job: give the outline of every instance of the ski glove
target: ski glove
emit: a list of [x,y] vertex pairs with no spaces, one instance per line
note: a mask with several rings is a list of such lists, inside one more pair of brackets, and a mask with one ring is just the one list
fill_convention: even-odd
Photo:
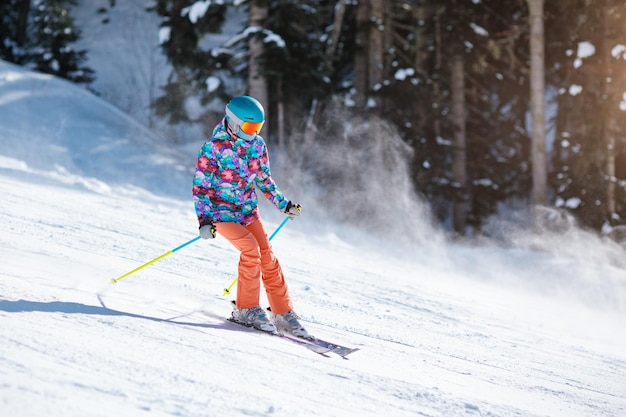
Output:
[[291,219],[299,215],[301,210],[302,210],[302,206],[299,204],[288,201],[287,205],[285,208],[284,213]]
[[216,228],[212,221],[207,219],[203,219],[200,223],[199,232],[200,236],[204,239],[211,239],[216,237]]

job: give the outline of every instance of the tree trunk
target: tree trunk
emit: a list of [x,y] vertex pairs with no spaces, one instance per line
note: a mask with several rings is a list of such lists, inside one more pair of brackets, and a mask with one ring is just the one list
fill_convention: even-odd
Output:
[[358,112],[365,112],[367,102],[369,81],[368,78],[368,57],[369,45],[370,5],[369,0],[362,0],[357,3],[356,22],[356,40],[355,38],[356,47],[354,57],[354,72],[355,100],[355,107]]
[[[424,25],[415,25],[413,33],[415,41],[413,46],[414,52],[414,67],[418,76],[423,79],[427,79],[429,75],[428,65],[427,40],[429,35]],[[414,21],[419,22],[426,21],[432,17],[432,10],[421,2],[412,8]]]
[[442,51],[441,22],[441,10],[438,8],[433,17],[435,24],[435,71],[433,85],[433,106],[435,109],[435,115],[433,119],[433,129],[436,137],[441,137],[441,106],[440,81],[441,73]]
[[533,207],[547,204],[547,169],[545,149],[545,91],[544,20],[543,16],[544,0],[527,0],[529,5],[530,29],[530,77],[531,112],[532,118],[532,143],[531,150],[532,172],[532,199]]
[[[268,126],[268,89],[267,82],[262,73],[262,69],[260,63],[260,59],[264,53],[264,47],[261,33],[252,37],[249,42],[248,92],[249,95],[257,99],[265,107],[266,115],[266,134]],[[263,1],[259,0],[252,0],[250,3],[249,16],[249,26],[256,27],[262,28],[268,15],[268,10]]]
[[[434,44],[435,64],[432,88],[432,94],[431,111],[429,108],[429,114],[432,110],[432,123],[433,132],[436,141],[442,136],[441,121],[441,104],[440,79],[441,73],[442,51],[441,20],[441,9],[437,8],[432,17],[435,25]],[[433,209],[439,219],[442,220],[449,218],[449,207],[445,202],[443,196],[437,193],[432,199],[432,203]]]
[[280,79],[276,84],[277,93],[276,98],[276,107],[277,117],[278,145],[280,150],[284,152],[287,151],[287,145],[285,135],[284,108],[284,95],[283,93],[284,89],[282,79]]
[[615,37],[612,28],[612,21],[609,8],[611,2],[604,0],[600,6],[603,31],[602,43],[600,47],[606,73],[603,77],[604,82],[603,97],[604,103],[602,115],[605,121],[602,124],[602,141],[605,145],[606,156],[605,175],[607,178],[607,205],[605,214],[610,222],[616,212],[616,189],[615,185],[616,177],[616,168],[615,164],[616,152],[615,128],[616,120],[619,116],[615,115],[615,103],[620,101],[615,99],[615,89],[611,86],[616,75],[613,70],[613,58],[611,54],[611,48],[615,43]]
[[[357,24],[355,61],[355,87],[356,91],[355,104],[357,111],[366,114],[369,110],[370,102],[373,98],[371,94],[379,84],[383,83],[384,57],[384,0],[362,0],[358,2],[356,20]],[[382,109],[380,103],[376,103],[376,111],[379,115]]]
[[[373,101],[374,97],[371,93],[375,91],[382,86],[383,81],[384,37],[384,11],[383,0],[370,0],[370,10],[369,39],[368,62],[368,101]],[[382,117],[382,103],[376,98],[373,112],[380,117]]]
[[20,46],[24,46],[26,41],[27,29],[28,21],[28,17],[30,10],[31,4],[31,0],[21,0],[19,3],[19,12],[18,19],[15,36],[16,43]]
[[[394,62],[398,59],[397,55],[390,53],[394,48],[393,39],[394,41],[394,30],[393,26],[394,16],[394,6],[393,2],[387,1],[383,3],[384,7],[383,13],[384,19],[384,29],[382,34],[383,40],[380,59],[381,61],[382,67],[381,71],[383,79],[379,80],[382,85],[386,79],[393,79],[396,68],[394,68]],[[382,96],[380,98],[379,111],[380,116],[383,118],[386,113],[388,97]]]
[[456,233],[461,236],[465,235],[466,222],[467,216],[467,182],[466,159],[466,129],[465,106],[465,93],[464,64],[462,55],[457,54],[453,57],[452,68],[452,117],[454,121],[455,131],[454,135],[455,141],[453,159],[453,180],[458,189],[458,193],[455,199],[453,209],[453,226]]
[[346,0],[341,0],[336,3],[333,23],[333,27],[330,38],[331,40],[328,46],[327,51],[328,56],[332,59],[336,51],[343,23],[346,7]]

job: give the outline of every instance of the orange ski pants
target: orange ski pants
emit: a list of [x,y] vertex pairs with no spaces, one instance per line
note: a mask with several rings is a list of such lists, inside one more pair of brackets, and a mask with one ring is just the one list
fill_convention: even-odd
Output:
[[250,308],[260,304],[260,285],[262,280],[271,310],[277,314],[283,314],[293,309],[286,282],[280,264],[274,254],[262,221],[260,219],[246,226],[236,223],[224,222],[216,224],[217,232],[237,248],[240,252],[240,258],[238,266],[238,277],[236,305],[240,308]]

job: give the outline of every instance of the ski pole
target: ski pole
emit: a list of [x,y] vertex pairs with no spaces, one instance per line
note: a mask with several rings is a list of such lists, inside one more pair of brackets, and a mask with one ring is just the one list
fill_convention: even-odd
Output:
[[[276,234],[280,231],[287,222],[289,219],[289,217],[286,217],[273,233],[270,235],[269,240],[271,241]],[[229,295],[232,288],[237,282],[238,280],[238,275],[231,283],[228,287],[224,288],[223,293],[224,296]]]
[[123,279],[156,262],[187,246],[201,238],[201,236],[198,236],[185,243],[167,252],[131,271],[116,278],[111,279],[111,283],[114,284]]

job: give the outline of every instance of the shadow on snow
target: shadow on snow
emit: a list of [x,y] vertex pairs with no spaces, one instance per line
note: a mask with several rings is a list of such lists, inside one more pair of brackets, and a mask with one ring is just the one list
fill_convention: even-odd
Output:
[[170,318],[161,318],[137,314],[115,310],[106,307],[100,298],[101,306],[89,305],[73,302],[65,302],[59,301],[43,302],[24,300],[19,300],[13,301],[0,299],[0,311],[11,313],[36,312],[51,313],[76,314],[107,316],[121,316],[148,320],[156,322],[181,325],[207,328],[232,329],[227,323],[219,324],[204,323],[177,321],[176,319],[193,314],[194,312],[180,315]]

